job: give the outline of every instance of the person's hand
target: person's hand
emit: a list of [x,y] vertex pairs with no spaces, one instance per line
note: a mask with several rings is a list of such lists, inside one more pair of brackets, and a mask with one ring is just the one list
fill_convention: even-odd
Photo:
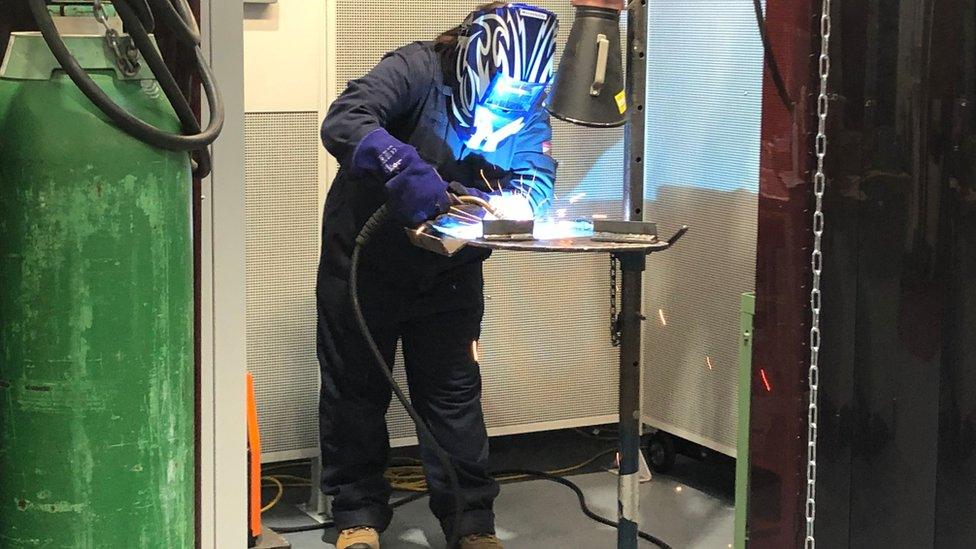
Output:
[[447,191],[448,186],[431,166],[423,161],[411,164],[393,177],[386,185],[389,205],[393,212],[402,222],[414,225],[422,223],[448,211],[452,201]]
[[497,217],[502,219],[523,221],[534,219],[534,211],[528,198],[521,194],[517,193],[504,192],[504,193],[490,196],[489,203],[497,213]]

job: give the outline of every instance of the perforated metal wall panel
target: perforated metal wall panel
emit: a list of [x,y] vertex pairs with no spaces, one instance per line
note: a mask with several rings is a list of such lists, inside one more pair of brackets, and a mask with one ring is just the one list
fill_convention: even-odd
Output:
[[754,290],[757,224],[759,153],[763,52],[751,3],[722,0],[687,0],[680,2],[653,0],[649,3],[650,15],[648,102],[648,183],[645,196],[647,217],[667,231],[686,223],[693,229],[675,250],[651,257],[645,300],[646,313],[644,414],[647,423],[730,455],[735,455],[737,396],[737,366],[740,294]]
[[[482,345],[482,370],[484,378],[484,406],[489,428],[503,428],[510,431],[547,422],[579,422],[616,413],[617,354],[609,343],[609,261],[606,257],[497,254],[487,263],[487,308]],[[428,40],[461,22],[477,2],[456,0],[433,2],[369,0],[336,2],[337,93],[341,92],[347,81],[359,77],[375,65],[384,53],[415,40]],[[620,190],[622,183],[622,132],[618,130],[585,130],[555,121],[553,151],[560,164],[555,208],[569,208],[569,215],[606,214],[620,216]],[[559,14],[563,39],[568,34],[574,12],[568,0],[534,2]],[[388,419],[392,438],[411,436],[413,431],[403,410],[395,404]],[[568,198],[587,192],[586,199],[571,205]],[[396,365],[398,378],[404,382],[402,359]]]
[[314,450],[317,445],[317,403],[318,369],[315,348],[315,279],[318,256],[318,112],[246,113],[245,124],[246,249],[246,324],[248,369],[254,376],[262,438],[262,449],[265,454]]

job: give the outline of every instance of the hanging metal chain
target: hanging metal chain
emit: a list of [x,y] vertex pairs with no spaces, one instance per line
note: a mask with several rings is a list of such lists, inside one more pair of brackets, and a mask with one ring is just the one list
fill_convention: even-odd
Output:
[[120,71],[126,76],[134,76],[140,69],[138,50],[130,37],[121,35],[117,30],[110,26],[103,4],[103,0],[93,0],[93,16],[105,29],[105,43],[116,59],[116,63]]
[[619,347],[621,343],[621,334],[620,317],[618,311],[618,284],[619,262],[616,256],[611,256],[610,269],[610,331],[611,343],[613,347]]
[[827,150],[826,126],[829,102],[828,81],[830,69],[829,42],[831,31],[831,0],[822,0],[820,24],[821,52],[818,65],[820,80],[820,86],[817,104],[818,127],[816,141],[817,168],[814,180],[814,191],[816,203],[813,221],[814,244],[811,261],[813,276],[811,295],[812,321],[810,335],[810,347],[811,355],[808,376],[809,387],[807,468],[806,473],[807,481],[805,510],[806,526],[805,549],[815,549],[815,534],[818,422],[819,358],[822,340],[820,326],[822,301],[821,282],[823,263],[822,238],[825,225],[823,200],[826,188],[825,161]]

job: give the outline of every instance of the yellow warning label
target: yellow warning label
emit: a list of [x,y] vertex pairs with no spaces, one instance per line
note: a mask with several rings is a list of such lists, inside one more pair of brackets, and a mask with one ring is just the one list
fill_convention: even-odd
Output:
[[619,93],[615,97],[620,114],[624,114],[627,110],[626,94],[624,90]]

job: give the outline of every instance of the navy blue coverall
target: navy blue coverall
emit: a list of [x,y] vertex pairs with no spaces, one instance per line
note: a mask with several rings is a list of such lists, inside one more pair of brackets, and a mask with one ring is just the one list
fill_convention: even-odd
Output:
[[[367,219],[386,201],[384,181],[349,171],[357,145],[367,133],[381,126],[398,139],[415,147],[445,180],[489,191],[479,173],[530,189],[533,203],[542,204],[552,196],[556,164],[549,154],[551,130],[546,112],[537,113],[519,134],[502,142],[497,152],[486,154],[466,148],[448,121],[447,100],[451,87],[445,84],[442,56],[431,43],[417,42],[387,54],[367,75],[349,83],[345,92],[334,102],[322,126],[322,139],[329,152],[339,160],[340,169],[325,202],[322,249],[317,283],[318,355],[321,370],[320,425],[324,493],[334,496],[333,511],[338,529],[367,525],[383,531],[391,522],[390,487],[383,475],[388,463],[389,441],[385,418],[392,392],[376,368],[353,319],[347,283],[355,238]],[[392,222],[377,234],[362,253],[360,292],[367,323],[387,361],[392,365],[398,340],[402,343],[411,400],[439,443],[453,456],[465,498],[459,535],[494,532],[493,502],[500,489],[486,473],[488,443],[481,403],[481,379],[472,344],[479,339],[484,306],[482,264],[488,252],[469,248],[449,259],[410,245],[401,224]],[[447,530],[453,518],[454,500],[445,472],[430,450],[421,448],[433,512]]]

